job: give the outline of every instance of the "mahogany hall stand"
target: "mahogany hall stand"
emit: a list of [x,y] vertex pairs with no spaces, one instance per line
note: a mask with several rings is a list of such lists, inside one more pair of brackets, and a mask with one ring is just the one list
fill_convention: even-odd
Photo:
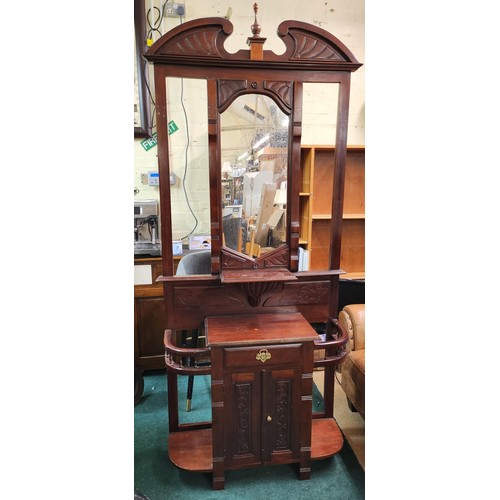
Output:
[[[347,333],[337,324],[341,243],[350,76],[361,65],[345,45],[330,33],[316,26],[298,21],[283,21],[276,31],[286,47],[281,56],[263,48],[266,39],[261,37],[255,4],[255,17],[248,49],[230,53],[225,50],[223,41],[234,31],[229,19],[213,17],[188,21],[167,32],[148,49],[143,57],[154,65],[163,273],[158,279],[164,290],[165,328],[164,339],[167,369],[169,426],[168,453],[173,463],[188,471],[213,473],[213,489],[224,489],[226,470],[270,464],[298,463],[300,480],[311,477],[311,461],[330,457],[341,449],[344,440],[333,416],[334,367],[344,360]],[[210,203],[211,275],[175,276],[172,251],[172,216],[170,176],[172,158],[169,142],[168,79],[198,79],[206,88],[207,138]],[[262,155],[254,145],[248,150],[248,178],[265,172],[265,166],[273,165],[276,181],[273,189],[282,190],[287,200],[277,205],[264,200],[259,213],[240,214],[252,229],[251,244],[258,239],[264,227],[266,234],[257,258],[224,245],[224,190],[231,184],[223,179],[221,169],[226,151],[226,128],[220,125],[225,115],[241,98],[260,99],[272,111],[269,120],[279,114],[283,129],[270,131],[270,141]],[[305,82],[335,84],[338,91],[336,125],[331,141],[335,146],[330,179],[333,189],[330,219],[330,251],[328,268],[320,271],[299,271],[300,228],[308,222],[301,218],[301,204],[308,202],[302,191],[301,152],[303,87]],[[177,375],[196,375],[211,374],[212,421],[180,424],[179,418]],[[207,346],[188,348],[176,345],[174,331],[204,329]],[[321,413],[312,410],[313,368],[323,368],[325,409]],[[187,364],[182,360],[209,356],[211,365]],[[312,326],[315,322],[327,326],[324,340]],[[277,223],[267,225],[260,220],[265,213]],[[255,129],[254,140],[265,137],[265,131]]]

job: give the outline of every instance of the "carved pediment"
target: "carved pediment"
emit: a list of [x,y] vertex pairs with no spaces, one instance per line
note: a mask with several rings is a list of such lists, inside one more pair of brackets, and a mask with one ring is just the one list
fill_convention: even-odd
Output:
[[[340,40],[326,30],[305,22],[287,20],[279,25],[277,33],[286,46],[286,51],[280,56],[269,50],[264,50],[262,60],[250,60],[249,50],[241,50],[235,53],[229,53],[224,48],[224,42],[233,31],[233,24],[226,18],[203,18],[187,22],[166,33],[152,45],[144,57],[149,61],[167,64],[174,62],[178,64],[189,64],[196,59],[196,64],[218,66],[229,61],[236,67],[273,67],[277,62],[284,69],[311,69],[312,67],[320,69],[354,71],[361,66],[352,53]],[[284,88],[280,88],[277,95],[287,103],[287,99],[283,92]],[[286,82],[273,82],[272,86],[280,85]]]

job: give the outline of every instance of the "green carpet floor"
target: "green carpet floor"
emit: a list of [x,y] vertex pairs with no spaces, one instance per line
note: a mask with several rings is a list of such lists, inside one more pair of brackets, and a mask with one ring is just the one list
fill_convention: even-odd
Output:
[[[364,472],[346,441],[341,452],[329,459],[312,462],[311,480],[300,481],[297,477],[297,465],[282,465],[262,467],[226,472],[225,490],[215,491],[211,489],[211,474],[193,473],[180,470],[169,461],[167,449],[168,427],[166,374],[162,372],[149,372],[144,375],[144,391],[142,399],[135,407],[134,420],[135,492],[146,496],[151,500],[237,499],[242,500],[290,500],[308,498],[320,500],[351,500],[364,498]],[[191,412],[184,412],[187,377],[179,377],[180,422],[210,420],[210,378],[206,376],[195,377],[195,385]],[[313,403],[315,410],[321,411],[323,403],[320,393],[315,389]]]

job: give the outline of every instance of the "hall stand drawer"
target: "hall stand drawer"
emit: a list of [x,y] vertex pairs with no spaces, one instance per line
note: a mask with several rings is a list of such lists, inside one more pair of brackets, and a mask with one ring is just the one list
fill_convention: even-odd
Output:
[[262,345],[239,347],[223,348],[224,364],[227,368],[235,369],[239,367],[255,367],[259,361],[266,366],[273,366],[287,364],[292,364],[301,363],[302,357],[302,344],[295,344],[277,345]]

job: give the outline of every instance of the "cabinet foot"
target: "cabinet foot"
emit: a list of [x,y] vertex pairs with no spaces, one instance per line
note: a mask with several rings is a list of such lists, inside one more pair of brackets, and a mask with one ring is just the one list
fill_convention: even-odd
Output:
[[214,477],[216,476],[213,477],[212,488],[214,490],[223,490],[225,487],[225,480],[224,476],[220,477]]
[[311,470],[310,466],[308,467],[300,467],[299,470],[299,479],[302,480],[306,480],[310,479],[311,474]]
[[134,405],[136,405],[140,400],[142,396],[144,388],[144,381],[143,374],[142,370],[135,368],[134,371]]

